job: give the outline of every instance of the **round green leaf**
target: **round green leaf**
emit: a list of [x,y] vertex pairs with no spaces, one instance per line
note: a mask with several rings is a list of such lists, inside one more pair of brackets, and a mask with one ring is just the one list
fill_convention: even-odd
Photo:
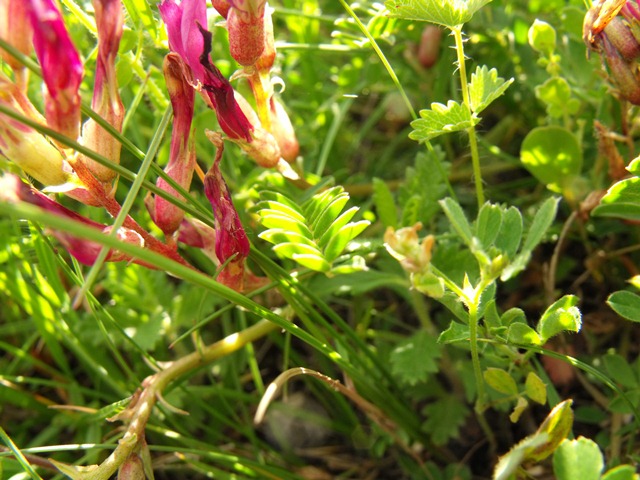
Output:
[[524,139],[521,149],[521,160],[526,168],[540,181],[553,191],[560,192],[571,184],[572,177],[578,175],[581,169],[583,159],[582,152],[578,140],[571,132],[564,128],[556,126],[534,128]]

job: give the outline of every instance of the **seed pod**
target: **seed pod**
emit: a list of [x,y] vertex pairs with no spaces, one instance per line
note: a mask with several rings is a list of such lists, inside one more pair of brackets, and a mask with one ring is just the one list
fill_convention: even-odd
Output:
[[436,62],[438,60],[442,36],[442,30],[438,27],[434,25],[428,25],[423,29],[418,49],[417,57],[420,64],[425,68],[431,68]]

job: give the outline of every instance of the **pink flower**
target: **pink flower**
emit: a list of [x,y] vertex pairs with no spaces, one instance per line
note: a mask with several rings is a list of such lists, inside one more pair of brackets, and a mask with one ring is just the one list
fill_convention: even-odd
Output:
[[46,85],[45,100],[45,111],[47,122],[50,127],[74,140],[78,138],[81,117],[80,106],[81,99],[78,92],[83,76],[83,65],[78,53],[70,39],[61,15],[54,0],[29,0],[29,12],[34,34],[34,47],[41,66],[44,80]]
[[[96,67],[92,109],[117,130],[121,132],[124,116],[124,108],[119,94],[115,68],[115,63],[123,29],[123,14],[120,0],[93,0],[98,36],[98,53]],[[121,143],[90,118],[83,127],[82,134],[82,142],[89,148],[102,155],[115,163],[120,163]],[[82,160],[99,180],[107,182],[113,179],[116,175],[113,170],[83,156]]]
[[[165,57],[163,69],[174,115],[169,161],[165,169],[165,173],[185,189],[189,188],[196,162],[196,155],[192,139],[190,142],[190,133],[194,109],[194,99],[195,93],[191,85],[191,73],[178,54],[170,53]],[[149,206],[154,221],[160,228],[168,239],[172,237],[179,227],[184,216],[184,211],[161,197],[155,197]],[[159,178],[157,182],[158,187],[178,198],[182,198],[163,178]]]
[[215,110],[222,130],[232,139],[242,138],[249,142],[253,128],[235,100],[233,87],[212,62],[209,55],[211,48],[211,33],[204,27],[207,25],[205,0],[184,0],[178,5],[175,0],[164,0],[159,6],[160,13],[167,27],[170,49],[179,55],[191,69],[193,78],[208,105]]

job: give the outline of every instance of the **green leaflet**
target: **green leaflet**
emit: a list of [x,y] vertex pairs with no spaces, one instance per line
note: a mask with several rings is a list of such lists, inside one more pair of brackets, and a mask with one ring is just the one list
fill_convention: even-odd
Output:
[[309,269],[326,273],[333,269],[333,263],[342,253],[349,243],[371,223],[367,220],[351,221],[359,209],[356,206],[343,211],[350,198],[342,187],[336,186],[316,194],[300,206],[283,194],[271,191],[265,191],[260,194],[261,201],[254,207],[261,225],[267,229],[258,236],[274,245],[274,251],[282,257],[291,259]]

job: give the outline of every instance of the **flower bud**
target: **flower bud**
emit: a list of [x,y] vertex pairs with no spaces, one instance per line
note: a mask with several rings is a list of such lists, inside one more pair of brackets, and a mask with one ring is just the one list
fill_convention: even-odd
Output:
[[[124,108],[119,94],[115,68],[115,62],[123,30],[123,14],[120,0],[93,0],[98,36],[98,53],[96,68],[92,109],[117,130],[121,131],[124,118]],[[83,127],[82,134],[82,143],[89,148],[117,164],[120,163],[121,142],[90,118]],[[81,159],[98,179],[103,182],[111,181],[117,175],[113,170],[82,155]]]
[[[28,15],[28,2],[24,0],[4,0],[0,2],[0,38],[8,43],[27,56],[31,53],[32,47],[32,37],[33,33],[31,24]],[[0,57],[11,66],[14,70],[25,67],[18,60],[3,49],[0,48]]]
[[78,138],[81,119],[79,87],[83,77],[83,65],[78,53],[69,36],[61,15],[54,0],[27,0],[29,4],[29,12],[34,34],[33,38],[35,51],[41,66],[46,89],[44,93],[45,107],[45,115],[49,126],[58,132],[74,140]]
[[613,46],[625,60],[630,61],[637,59],[640,55],[640,44],[634,36],[629,26],[628,22],[621,17],[619,16],[613,18],[609,24],[605,27],[604,32]]
[[230,0],[231,7],[227,16],[227,28],[229,35],[229,46],[231,55],[240,65],[247,66],[254,65],[261,55],[265,47],[264,13],[266,0]]
[[627,62],[618,51],[611,43],[605,35],[602,38],[603,51],[606,62],[622,97],[634,105],[640,105],[640,77],[637,62]]

